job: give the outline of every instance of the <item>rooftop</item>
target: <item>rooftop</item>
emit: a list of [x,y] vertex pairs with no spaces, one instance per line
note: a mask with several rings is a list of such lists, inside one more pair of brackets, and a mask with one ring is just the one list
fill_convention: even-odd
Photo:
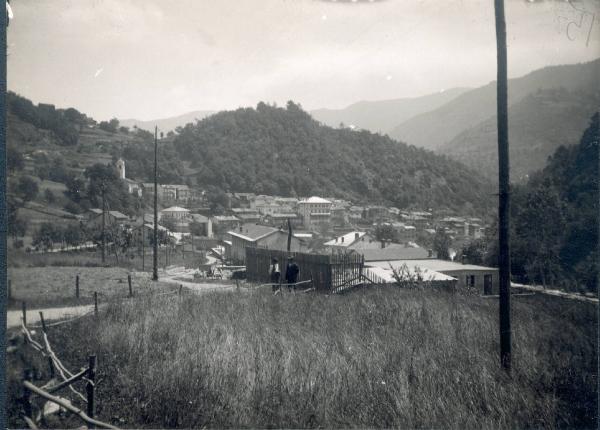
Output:
[[[456,281],[456,279],[452,277],[439,272],[434,271],[427,268],[419,268],[407,264],[405,268],[402,271],[402,275],[406,275],[412,278],[415,277],[419,277],[425,281]],[[368,271],[366,274],[368,277],[368,272],[371,272],[387,283],[392,283],[396,282],[392,268],[388,265],[387,267],[380,265],[374,265],[372,266],[367,262],[366,267]],[[395,271],[399,269],[394,266]]]
[[129,217],[118,211],[108,211],[108,215],[109,214],[114,217],[118,219],[129,219]]
[[161,212],[189,212],[189,210],[185,208],[177,206],[173,206],[162,210]]
[[393,268],[400,267],[404,264],[406,264],[411,267],[419,267],[423,269],[427,269],[440,272],[466,270],[475,271],[479,270],[482,271],[499,270],[496,268],[492,268],[483,266],[468,264],[463,264],[451,261],[436,259],[396,259],[398,260],[382,261],[374,261],[368,264],[371,266],[387,267],[391,264]]
[[312,197],[305,199],[299,201],[299,203],[303,203],[322,204],[331,204],[331,201],[315,196],[312,196]]
[[244,240],[253,242],[257,240],[267,236],[280,230],[272,227],[250,223],[242,224],[239,229],[232,230],[227,233],[229,234],[238,237]]
[[366,232],[357,231],[353,231],[343,235],[335,238],[331,240],[324,243],[325,246],[338,246],[345,247],[349,246],[357,240],[361,238],[366,235]]
[[362,254],[366,261],[372,262],[379,261],[408,260],[412,260],[427,261],[429,253],[426,249],[418,247],[408,247],[403,245],[391,244],[384,248],[370,249],[357,249],[355,252]]

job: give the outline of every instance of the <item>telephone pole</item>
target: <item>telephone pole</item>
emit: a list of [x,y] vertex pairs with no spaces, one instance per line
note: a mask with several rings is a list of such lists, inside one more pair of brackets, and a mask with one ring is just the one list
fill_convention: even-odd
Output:
[[106,250],[105,228],[106,228],[105,223],[106,225],[106,216],[105,193],[105,185],[103,182],[101,186],[102,194],[102,228],[101,232],[102,238],[102,256],[101,256],[103,265],[105,263],[106,255],[105,248]]
[[510,188],[509,165],[508,118],[507,95],[507,60],[506,27],[503,0],[495,0],[496,41],[497,45],[497,118],[498,140],[499,180],[499,262],[499,310],[500,344],[500,358],[502,367],[510,371],[511,367],[511,335],[510,282],[510,251],[509,247],[510,227]]
[[154,229],[153,258],[153,275],[152,279],[155,281],[158,281],[158,179],[157,181],[158,171],[157,130],[157,126],[155,126],[154,147]]

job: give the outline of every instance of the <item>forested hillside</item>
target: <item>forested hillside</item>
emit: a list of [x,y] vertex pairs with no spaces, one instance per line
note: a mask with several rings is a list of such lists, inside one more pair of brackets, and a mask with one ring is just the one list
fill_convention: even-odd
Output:
[[399,207],[445,207],[456,208],[487,207],[491,202],[491,188],[479,176],[460,163],[370,132],[331,128],[319,124],[293,102],[288,102],[287,108],[278,108],[259,103],[256,109],[249,108],[219,113],[201,121],[196,125],[188,124],[174,140],[174,145],[182,160],[190,160],[194,168],[198,169],[197,179],[199,184],[216,186],[224,190],[273,194],[306,196],[314,194],[349,198],[355,200],[388,202]]
[[[567,290],[580,290],[597,291],[598,259],[599,167],[599,117],[595,113],[578,145],[558,148],[544,169],[532,176],[528,182],[513,189],[511,207],[511,268],[513,276],[520,281],[561,287]],[[487,264],[494,264],[497,260],[495,235],[491,234],[489,240],[490,248],[487,257]]]

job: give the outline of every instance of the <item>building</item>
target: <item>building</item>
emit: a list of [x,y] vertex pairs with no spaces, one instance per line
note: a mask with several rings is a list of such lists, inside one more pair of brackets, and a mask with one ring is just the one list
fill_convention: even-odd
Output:
[[175,221],[184,221],[190,219],[190,211],[186,208],[175,206],[170,207],[160,211],[161,216],[161,220],[164,219],[171,219]]
[[440,273],[456,279],[456,286],[460,288],[472,288],[477,290],[482,294],[497,294],[499,284],[498,269],[482,266],[467,264],[463,264],[455,262],[436,259],[400,259],[396,260],[388,260],[370,261],[364,265],[369,268],[377,267],[383,269],[390,270],[390,266],[396,270],[398,270],[403,267],[407,267],[412,270],[417,267],[422,272],[431,272]]
[[[157,184],[158,193],[158,197],[161,202],[170,203],[187,203],[190,201],[195,200],[191,197],[203,199],[202,193],[192,192],[187,185],[167,184]],[[142,195],[150,197],[154,196],[154,183],[141,183]]]
[[125,169],[125,163],[123,159],[119,158],[116,163],[116,168],[118,173],[118,177],[124,182],[127,188],[129,194],[133,194],[139,197],[142,197],[142,188],[141,184],[136,181],[126,178]]
[[298,211],[301,218],[303,226],[308,229],[313,229],[325,226],[329,226],[331,221],[331,209],[332,205],[331,201],[318,197],[314,196],[307,199],[302,200],[298,202]]
[[[235,262],[245,263],[245,252],[246,247],[257,247],[275,250],[287,250],[288,233],[280,229],[256,224],[241,224],[238,229],[227,231],[231,239],[231,245],[225,249],[228,253],[227,258]],[[301,252],[306,250],[306,246],[302,240],[294,236],[291,239],[291,251],[296,252]]]
[[415,226],[409,225],[402,223],[395,222],[391,224],[396,234],[397,239],[399,243],[415,242],[417,235],[417,230]]
[[[130,222],[130,218],[118,211],[106,211],[105,218],[105,226],[113,226],[117,225],[122,226]],[[102,210],[100,209],[94,208],[89,210],[86,224],[88,228],[101,228],[102,224]]]
[[301,225],[301,219],[297,214],[293,213],[276,213],[274,214],[266,215],[264,219],[265,223],[271,226],[278,227],[284,227],[284,229],[287,229],[287,223],[289,218],[292,227],[297,227]]
[[209,217],[199,214],[191,214],[190,217],[191,218],[190,223],[193,223],[199,226],[201,232],[196,232],[192,231],[192,233],[198,235],[203,236],[209,238],[213,237],[212,221]]
[[229,215],[220,215],[212,217],[213,226],[213,230],[215,234],[223,234],[230,230],[238,228],[241,223],[240,219],[235,216]]

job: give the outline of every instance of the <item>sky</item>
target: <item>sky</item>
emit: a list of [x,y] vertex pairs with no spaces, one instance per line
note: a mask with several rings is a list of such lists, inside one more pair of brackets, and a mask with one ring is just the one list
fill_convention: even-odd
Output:
[[[220,110],[255,105],[260,101],[282,105],[291,99],[308,109],[344,107],[357,101],[415,97],[455,87],[478,87],[496,79],[496,51],[493,0],[127,0],[11,0],[14,17],[8,28],[8,88],[35,101],[76,108],[100,121],[114,117],[148,120],[178,115],[195,110]],[[600,57],[600,0],[506,0],[509,77],[517,77],[544,66],[585,62]]]

